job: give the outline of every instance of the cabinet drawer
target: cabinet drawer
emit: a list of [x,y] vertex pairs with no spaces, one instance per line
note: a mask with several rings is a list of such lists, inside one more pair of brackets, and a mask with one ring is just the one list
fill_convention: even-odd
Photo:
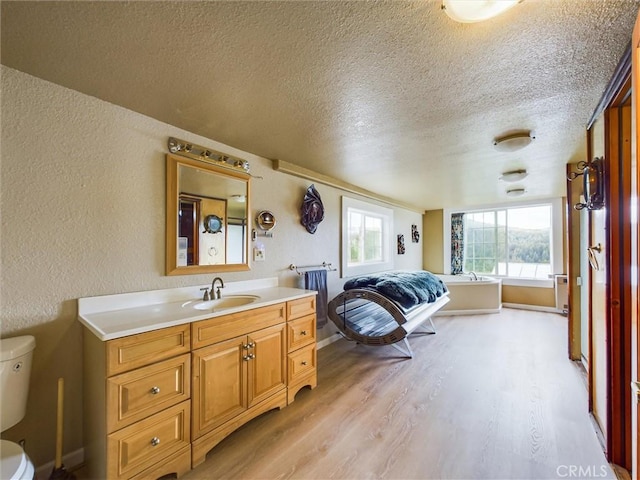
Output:
[[288,379],[289,383],[293,383],[300,378],[316,370],[316,345],[313,344],[288,355]]
[[287,302],[287,319],[290,320],[298,318],[307,315],[316,313],[316,295],[310,296]]
[[186,401],[109,435],[107,439],[107,451],[108,459],[107,478],[129,478],[156,464],[162,463],[168,457],[190,445],[190,401]]
[[112,377],[107,380],[107,397],[108,401],[107,422],[107,431],[112,432],[190,398],[190,354],[185,354],[178,357],[167,360]]
[[287,327],[287,340],[288,352],[291,352],[305,346],[316,342],[316,320],[315,313],[292,321],[289,321]]
[[106,345],[107,377],[179,355],[190,351],[190,324],[185,324],[108,341]]
[[224,315],[192,323],[192,331],[193,349],[199,348],[246,334],[248,332],[272,326],[285,322],[286,308],[284,303],[250,310],[228,315]]

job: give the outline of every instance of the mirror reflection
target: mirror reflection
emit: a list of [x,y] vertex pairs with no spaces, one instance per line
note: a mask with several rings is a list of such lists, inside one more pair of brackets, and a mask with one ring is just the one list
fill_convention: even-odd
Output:
[[247,223],[249,192],[249,177],[246,173],[232,170],[189,158],[167,155],[167,274],[191,274],[224,271],[236,271],[249,269],[247,253],[248,241]]

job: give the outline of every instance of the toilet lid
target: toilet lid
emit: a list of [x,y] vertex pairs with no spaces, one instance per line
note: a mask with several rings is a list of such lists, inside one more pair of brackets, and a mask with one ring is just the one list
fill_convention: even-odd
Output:
[[18,444],[5,440],[0,440],[0,479],[12,479],[33,478],[33,466],[24,451]]

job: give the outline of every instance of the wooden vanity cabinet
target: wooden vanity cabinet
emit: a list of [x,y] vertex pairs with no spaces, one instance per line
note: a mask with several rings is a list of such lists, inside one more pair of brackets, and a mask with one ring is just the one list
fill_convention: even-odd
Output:
[[84,423],[85,457],[89,478],[128,479],[155,479],[168,475],[180,476],[204,461],[209,450],[245,423],[267,411],[285,407],[304,386],[317,386],[315,294],[298,299],[107,341],[102,341],[88,329],[84,329]]
[[191,382],[190,333],[189,325],[183,325],[102,342],[85,328],[84,349],[85,373],[84,378],[84,422],[85,458],[89,478],[129,479],[140,478],[156,478],[171,474],[182,475],[191,469]]

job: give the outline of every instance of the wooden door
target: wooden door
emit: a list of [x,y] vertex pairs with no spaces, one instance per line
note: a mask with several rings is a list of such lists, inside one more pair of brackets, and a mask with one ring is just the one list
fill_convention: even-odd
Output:
[[200,205],[200,200],[188,197],[181,196],[179,200],[178,221],[178,236],[187,239],[187,254],[186,265],[198,265],[199,255],[199,231]]
[[192,395],[193,410],[192,421],[192,431],[194,439],[220,425],[243,412],[248,408],[246,386],[247,371],[246,348],[247,337],[243,336],[214,344],[194,351],[192,362],[193,378],[192,384],[193,388]]
[[[590,259],[590,279],[589,286],[590,308],[590,333],[591,337],[589,357],[590,398],[591,412],[606,443],[608,430],[608,405],[609,399],[608,376],[607,325],[607,250],[608,246],[607,237],[607,209],[591,210],[590,215],[589,245],[587,254]],[[605,157],[605,122],[603,116],[594,123],[590,132],[591,136],[590,141],[591,147],[590,158]]]
[[590,329],[590,307],[591,270],[588,258],[588,252],[590,237],[590,214],[585,208],[579,212],[580,220],[580,260],[579,264],[580,270],[579,276],[581,280],[580,289],[580,346],[581,360],[588,373],[590,369],[591,334]]
[[285,323],[275,326],[260,330],[249,335],[249,345],[254,345],[251,350],[252,357],[249,361],[248,380],[248,402],[249,408],[286,387],[286,336]]

